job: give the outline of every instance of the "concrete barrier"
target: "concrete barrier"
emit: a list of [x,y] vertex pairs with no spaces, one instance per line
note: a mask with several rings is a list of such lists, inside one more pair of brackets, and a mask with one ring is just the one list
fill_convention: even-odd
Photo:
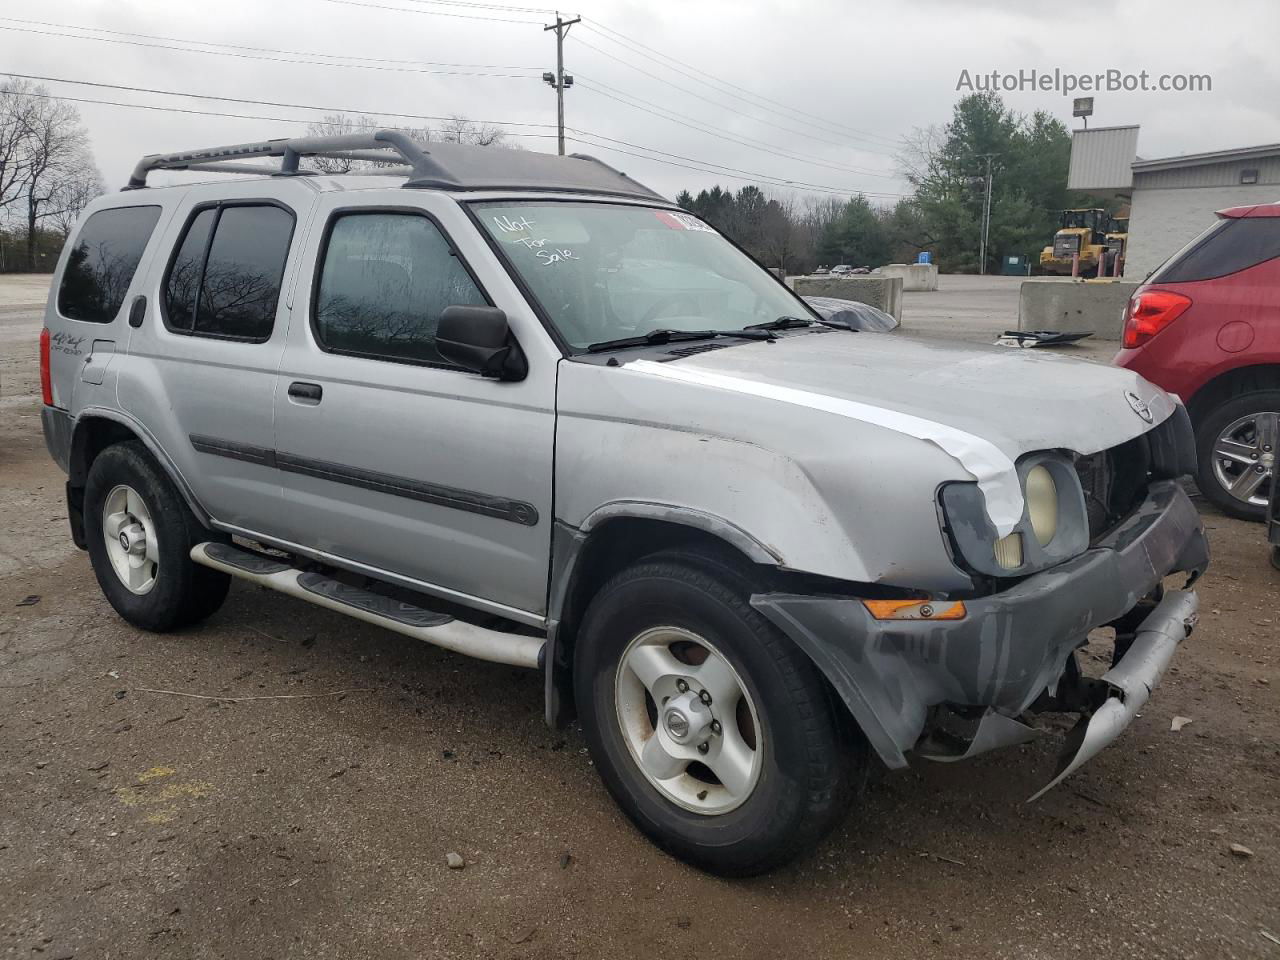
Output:
[[902,277],[904,292],[915,292],[936,291],[938,287],[938,269],[936,264],[930,263],[915,263],[913,264],[890,264],[879,268],[875,271],[875,275],[890,277]]
[[1123,312],[1130,296],[1140,284],[1130,281],[1094,281],[1035,279],[1021,283],[1019,303],[1019,330],[1051,330],[1061,332],[1093,332],[1095,339],[1120,341],[1123,324]]
[[788,283],[796,293],[802,296],[820,296],[838,298],[869,304],[893,316],[901,322],[902,308],[903,278],[866,275],[832,277],[828,275],[815,276],[800,276],[788,279]]

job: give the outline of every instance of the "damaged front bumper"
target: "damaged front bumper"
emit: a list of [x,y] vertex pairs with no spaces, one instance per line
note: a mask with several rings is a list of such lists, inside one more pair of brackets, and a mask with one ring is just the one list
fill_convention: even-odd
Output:
[[[1113,531],[1080,556],[1022,580],[1004,592],[965,601],[967,615],[958,621],[875,620],[857,598],[773,593],[753,596],[751,603],[803,648],[835,687],[879,756],[891,768],[907,767],[907,752],[920,747],[933,711],[942,705],[982,713],[982,720],[964,748],[949,755],[920,751],[939,759],[961,759],[989,749],[1030,739],[1036,732],[1017,719],[1034,704],[1059,701],[1063,683],[1080,681],[1068,668],[1091,629],[1131,618],[1171,573],[1186,572],[1192,581],[1208,563],[1208,549],[1197,511],[1176,481],[1153,482],[1143,503]],[[1141,708],[1195,619],[1195,592],[1170,590],[1136,627],[1117,625],[1125,634],[1122,654],[1101,681],[1093,681],[1094,697],[1078,707],[1085,716],[1068,741],[1068,752],[1051,787],[1115,739]]]

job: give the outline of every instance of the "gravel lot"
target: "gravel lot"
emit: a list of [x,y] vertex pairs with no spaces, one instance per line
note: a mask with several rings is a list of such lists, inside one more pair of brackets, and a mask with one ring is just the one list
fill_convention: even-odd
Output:
[[[1142,717],[1119,742],[1036,805],[1023,802],[1051,773],[1057,744],[1048,739],[960,766],[930,765],[878,778],[845,823],[812,857],[772,876],[741,883],[710,879],[659,853],[623,820],[599,785],[577,732],[553,733],[542,724],[540,676],[454,656],[287,598],[237,585],[224,609],[199,630],[163,636],[140,634],[115,617],[67,533],[61,475],[47,457],[39,429],[36,347],[46,279],[0,278],[0,879],[0,949],[6,957],[356,958],[709,956],[714,957],[1066,958],[1075,956],[1280,958],[1280,595],[1261,526],[1205,515],[1216,560],[1201,585],[1202,621]],[[944,280],[943,291],[908,300],[908,335],[984,339],[1008,325],[1009,281]],[[450,851],[465,857],[465,870],[446,868]],[[1181,732],[1170,730],[1175,714],[1193,719]]]

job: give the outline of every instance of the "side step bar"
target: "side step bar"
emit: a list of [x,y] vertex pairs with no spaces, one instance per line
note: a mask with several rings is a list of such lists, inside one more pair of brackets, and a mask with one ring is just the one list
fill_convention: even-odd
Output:
[[529,668],[541,668],[544,642],[542,638],[492,630],[464,622],[448,615],[418,607],[362,589],[316,573],[303,572],[284,563],[228,544],[205,542],[192,547],[190,559],[199,564],[446,649],[482,660]]

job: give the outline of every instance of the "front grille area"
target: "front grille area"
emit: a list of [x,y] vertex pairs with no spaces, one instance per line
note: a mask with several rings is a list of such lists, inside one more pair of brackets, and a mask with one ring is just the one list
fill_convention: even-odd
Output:
[[1118,446],[1076,459],[1075,467],[1083,489],[1089,525],[1090,541],[1094,542],[1109,531],[1131,511],[1145,493],[1149,482],[1150,460],[1148,444],[1145,436],[1140,436]]
[[1102,451],[1076,460],[1075,467],[1083,488],[1091,541],[1095,539],[1109,527],[1112,471],[1109,459],[1109,451]]

